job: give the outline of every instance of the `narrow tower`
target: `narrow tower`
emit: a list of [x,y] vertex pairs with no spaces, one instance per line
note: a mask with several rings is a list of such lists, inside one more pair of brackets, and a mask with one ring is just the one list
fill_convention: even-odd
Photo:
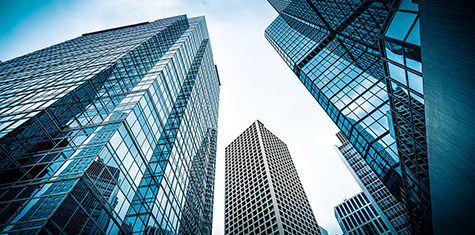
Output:
[[[380,220],[385,223],[386,230],[394,234],[404,235],[405,234],[410,234],[410,222],[405,205],[399,202],[391,195],[389,191],[377,176],[375,172],[371,168],[348,140],[342,132],[338,132],[337,136],[343,144],[339,147],[335,146],[335,149],[349,171],[363,191],[363,194],[366,200],[368,200],[379,214]],[[351,213],[355,213],[354,211],[350,211]],[[363,224],[355,224],[359,226]]]

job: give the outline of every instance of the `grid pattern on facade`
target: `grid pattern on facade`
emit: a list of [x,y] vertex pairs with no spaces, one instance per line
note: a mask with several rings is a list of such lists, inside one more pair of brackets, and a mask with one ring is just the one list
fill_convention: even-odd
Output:
[[413,222],[412,226],[415,234],[426,234],[431,232],[431,209],[429,179],[424,102],[420,40],[419,17],[418,5],[408,0],[395,1],[381,30],[380,43],[384,65],[391,109],[390,117],[394,130],[392,134],[396,137],[404,182],[403,187],[404,191],[403,198],[409,210]]
[[[112,65],[139,45],[166,28],[177,20],[177,18],[168,18],[137,27],[122,29],[120,35],[115,32],[111,32],[77,38],[1,63],[0,74],[2,81],[0,88],[2,94],[0,104],[1,123],[0,128],[0,137],[11,131],[66,95],[91,78]],[[171,45],[164,44],[162,40],[158,39],[164,51]],[[155,55],[151,59],[158,59]],[[125,65],[131,65],[129,61]],[[156,53],[160,56],[161,52]]]
[[278,208],[284,234],[318,234],[319,230],[313,212],[297,173],[286,144],[264,127],[262,123],[258,122],[261,137],[270,175],[274,193]]
[[340,204],[335,207],[335,215],[337,219],[344,234],[355,235],[384,234],[392,234],[389,229],[386,225],[381,218],[379,214],[363,192],[361,192]]
[[338,147],[338,151],[342,154],[340,156],[345,164],[348,168],[355,179],[369,199],[391,231],[398,234],[411,234],[410,229],[409,218],[405,206],[396,200],[387,189],[381,181],[361,157],[351,144],[347,141],[342,141],[342,146]]
[[225,234],[320,234],[319,229],[305,193],[301,184],[287,148],[284,143],[264,127],[262,123],[256,121],[229,145],[226,148],[225,191]]
[[[397,196],[402,182],[401,177],[393,167],[398,160],[396,140],[390,135],[388,120],[386,114],[390,109],[382,65],[375,36],[382,24],[389,10],[389,1],[339,1],[335,2],[321,1],[293,1],[274,21],[266,30],[265,35],[270,43],[289,66],[330,117],[337,125],[377,174],[392,193]],[[313,22],[306,17],[296,14],[308,8],[312,9],[312,13],[322,22]],[[340,10],[335,10],[334,4],[343,4]],[[365,35],[354,33],[354,31],[365,31]],[[323,14],[319,9],[323,10],[333,8]]]
[[[432,234],[431,210],[424,102],[424,95],[422,74],[419,11],[417,1],[403,0],[383,0],[379,1],[351,0],[326,1],[320,0],[302,0],[294,1],[268,0],[280,15],[266,30],[266,38],[328,114],[394,196],[403,201],[409,211],[412,232],[416,234]],[[390,158],[400,164],[393,164]],[[380,159],[386,160],[379,164]]]
[[257,125],[254,123],[240,135],[229,145],[225,148],[225,234],[279,234],[275,206],[275,199],[272,198],[269,180],[266,172],[266,168],[257,130]]
[[[82,233],[101,234],[138,234],[187,233],[179,229],[185,226],[193,229],[192,234],[210,234],[211,230],[219,88],[219,82],[210,46],[204,17],[189,19],[184,15],[147,23],[85,35],[3,63],[0,68],[1,81],[0,138],[0,234],[35,234],[39,232],[57,234],[78,234]],[[185,208],[198,203],[196,197],[207,199],[192,212]],[[10,91],[23,93],[15,98]],[[33,87],[29,81],[42,81]]]

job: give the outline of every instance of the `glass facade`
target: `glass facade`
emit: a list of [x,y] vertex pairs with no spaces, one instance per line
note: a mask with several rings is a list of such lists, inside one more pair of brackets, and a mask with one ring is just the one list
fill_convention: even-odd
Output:
[[425,118],[421,55],[419,17],[418,5],[408,0],[395,1],[386,21],[381,30],[379,38],[382,50],[381,54],[385,71],[391,111],[388,115],[393,127],[392,135],[397,139],[399,157],[402,163],[401,167],[403,179],[403,200],[409,209],[415,233],[420,234],[427,234],[431,232],[431,210],[426,133],[426,123]]
[[286,144],[267,129],[260,121],[256,121],[225,148],[225,234],[267,234],[271,235],[298,234],[322,234],[309,203]]
[[346,138],[343,133],[339,132],[337,135],[342,142],[340,147],[335,147],[335,149],[346,166],[371,203],[379,214],[384,223],[386,224],[392,234],[411,234],[409,217],[406,208],[402,203],[398,202],[372,170],[362,158],[351,144]]
[[0,66],[0,198],[0,234],[211,234],[219,93],[220,82],[214,62],[204,17],[188,18],[183,15],[169,18],[85,34],[80,37],[4,62]]
[[313,0],[268,0],[280,15],[265,30],[265,37],[331,118],[386,187],[396,198],[406,204],[411,218],[413,234],[428,234],[432,232],[430,197],[423,88],[418,4],[408,0],[339,0],[335,1]]
[[321,235],[329,235],[328,231],[322,227],[320,225],[319,228]]
[[391,1],[312,1],[292,1],[288,4],[281,1],[270,1],[280,14],[265,31],[265,36],[271,44],[313,96],[372,168],[385,185],[394,195],[398,195],[402,181],[397,164],[399,160],[395,138],[390,135],[388,119],[386,115],[390,110],[389,100],[385,82],[385,78],[378,47],[377,35],[389,10]]

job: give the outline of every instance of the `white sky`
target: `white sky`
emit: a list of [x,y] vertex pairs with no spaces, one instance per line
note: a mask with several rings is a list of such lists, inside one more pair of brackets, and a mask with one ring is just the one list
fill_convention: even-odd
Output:
[[[224,234],[224,148],[251,124],[257,118],[272,132],[287,144],[318,223],[332,234],[341,233],[332,209],[346,197],[350,197],[361,191],[356,183],[333,149],[334,144],[340,144],[335,135],[339,131],[323,110],[274,50],[264,37],[264,31],[277,15],[271,5],[264,0],[204,0],[200,1],[168,0],[118,0],[96,1],[90,0],[74,1],[46,0],[43,5],[7,27],[2,26],[0,33],[0,60],[4,61],[75,37],[84,33],[182,14],[186,14],[190,17],[206,15],[212,48],[222,84],[221,88],[214,211],[213,234]],[[2,0],[0,7],[5,11],[9,11]],[[0,13],[0,22],[5,22],[2,15]]]

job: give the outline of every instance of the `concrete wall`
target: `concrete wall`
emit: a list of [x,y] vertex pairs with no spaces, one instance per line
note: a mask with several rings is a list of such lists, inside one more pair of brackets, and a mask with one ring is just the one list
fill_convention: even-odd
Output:
[[425,101],[430,179],[434,234],[472,234],[475,228],[475,96],[475,1],[471,0],[452,1],[442,0],[419,0],[420,12],[422,57],[423,67]]

